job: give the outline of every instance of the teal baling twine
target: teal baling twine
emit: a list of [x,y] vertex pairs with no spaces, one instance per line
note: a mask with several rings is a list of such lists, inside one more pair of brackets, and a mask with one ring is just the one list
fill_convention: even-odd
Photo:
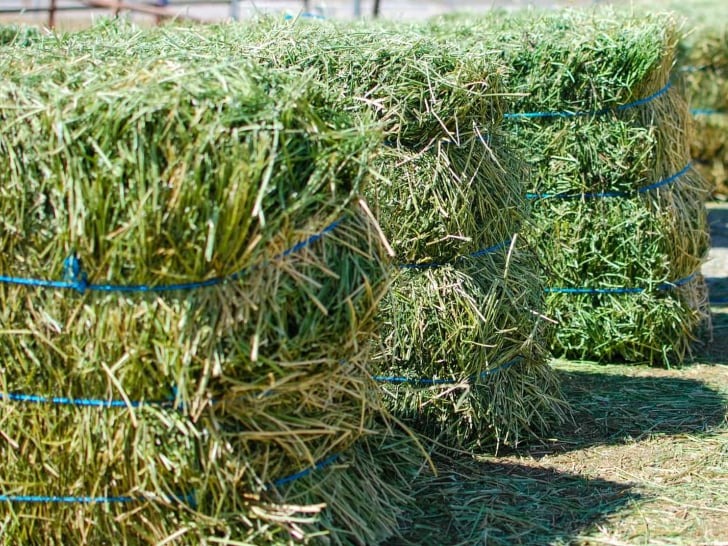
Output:
[[[154,500],[140,496],[58,496],[36,495],[12,495],[0,494],[0,502],[18,503],[73,504],[117,504],[137,502],[143,502],[147,500]],[[340,459],[340,454],[334,454],[310,467],[303,470],[276,480],[265,486],[265,491],[288,485],[313,473],[324,469],[336,463]],[[197,503],[195,493],[178,496],[166,496],[160,497],[169,502],[185,503],[194,509],[197,508]]]
[[[457,381],[449,379],[423,378],[416,378],[397,376],[371,376],[374,380],[381,383],[400,384],[412,384],[424,386],[455,385],[463,383],[463,381]],[[466,379],[466,383],[473,383],[480,379],[490,376],[503,371],[524,361],[523,357],[517,357],[507,362],[498,366],[473,375]]]
[[693,164],[689,162],[684,168],[664,179],[649,185],[641,187],[631,193],[627,192],[614,191],[585,193],[527,193],[526,197],[531,200],[544,199],[588,199],[611,198],[621,198],[638,196],[646,193],[669,185],[677,181],[691,170]]
[[[230,281],[237,281],[243,278],[250,270],[245,269],[226,276],[213,278],[203,281],[162,285],[150,285],[140,284],[132,285],[110,284],[94,284],[88,282],[88,275],[82,268],[80,260],[75,253],[64,260],[64,281],[55,281],[32,278],[24,278],[0,275],[0,284],[6,284],[40,288],[64,290],[74,290],[84,295],[85,291],[102,292],[141,293],[159,293],[179,291],[186,291],[217,286]],[[273,259],[282,259],[300,251],[313,244],[336,229],[342,222],[341,218],[328,226],[323,230],[277,255]],[[260,267],[265,264],[256,266]]]
[[[142,496],[56,496],[34,495],[12,495],[0,494],[0,502],[20,503],[71,504],[117,504],[137,502],[142,502],[149,499]],[[327,468],[340,459],[340,454],[334,454],[310,467],[303,470],[276,480],[265,486],[265,490],[286,486],[315,472]],[[161,498],[169,502],[184,502],[193,508],[197,508],[196,496],[192,494],[178,496],[166,496]]]
[[17,393],[0,394],[0,400],[23,403],[63,405],[68,406],[105,408],[139,408],[144,406],[167,407],[175,407],[179,409],[180,405],[175,403],[173,399],[158,401],[133,401],[106,399],[77,398],[59,397],[49,397],[40,395]]
[[398,267],[402,269],[429,269],[441,267],[454,263],[460,262],[468,258],[479,258],[496,252],[500,250],[511,246],[513,240],[510,239],[491,246],[457,258],[451,262],[438,262],[416,263],[400,264]]
[[706,115],[706,116],[724,113],[721,111],[716,109],[708,108],[695,108],[690,110],[693,115],[700,116]]
[[567,111],[558,111],[552,112],[546,111],[513,113],[508,113],[504,114],[504,119],[525,119],[548,118],[569,118],[582,117],[599,116],[615,112],[622,112],[648,103],[666,94],[673,84],[669,81],[665,86],[656,92],[644,98],[619,106],[597,110],[577,112]]
[[[625,287],[603,288],[593,288],[577,287],[573,288],[567,287],[554,287],[543,289],[547,293],[576,294],[589,294],[593,295],[600,294],[637,294],[646,292],[648,289],[641,287]],[[673,282],[667,282],[659,284],[654,288],[658,291],[667,291],[687,284],[696,278],[697,272]]]
[[274,487],[281,487],[289,484],[295,481],[310,475],[311,474],[316,471],[321,470],[335,463],[340,458],[340,454],[334,454],[310,467],[291,475],[276,480],[264,488],[268,490]]
[[[138,502],[142,502],[151,499],[140,496],[54,496],[32,495],[12,495],[0,494],[0,502],[19,503],[26,503],[67,504],[114,504]],[[196,498],[194,494],[188,494],[180,496],[167,496],[161,497],[166,501],[187,504],[193,508],[196,508]]]

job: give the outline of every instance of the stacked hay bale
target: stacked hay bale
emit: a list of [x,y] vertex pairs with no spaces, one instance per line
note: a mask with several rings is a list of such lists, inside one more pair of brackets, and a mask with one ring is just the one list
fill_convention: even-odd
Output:
[[524,220],[527,210],[517,161],[479,139],[475,138],[457,146],[444,142],[424,151],[390,150],[379,164],[384,177],[366,192],[395,251],[398,270],[381,305],[382,347],[376,358],[377,377],[395,414],[406,419],[421,431],[447,445],[468,449],[482,449],[499,443],[514,444],[526,437],[540,435],[560,413],[558,385],[546,361],[545,330],[549,324],[537,311],[543,308],[543,294],[533,255],[516,235]]
[[714,26],[702,26],[682,42],[680,61],[690,105],[695,118],[695,130],[691,151],[697,168],[705,178],[712,183],[714,194],[723,199],[728,199],[728,23],[723,22]]
[[547,313],[559,322],[552,348],[558,353],[573,358],[659,363],[682,362],[709,317],[700,265],[709,245],[704,201],[709,187],[690,167],[690,122],[687,104],[669,82],[678,39],[677,25],[670,16],[631,17],[606,10],[548,14],[532,13],[509,15],[502,13],[475,21],[462,18],[433,22],[428,30],[448,39],[501,50],[507,63],[513,68],[506,91],[521,94],[506,117],[513,144],[526,156],[533,177],[529,190],[534,220],[525,233],[547,269]]
[[540,432],[562,411],[554,372],[547,366],[543,340],[545,323],[539,312],[543,298],[531,255],[514,236],[528,213],[516,160],[501,149],[494,134],[502,115],[501,82],[503,67],[490,56],[470,56],[457,47],[448,48],[409,29],[311,24],[281,25],[266,21],[247,29],[231,29],[226,47],[272,66],[307,66],[340,95],[342,109],[375,111],[388,138],[375,160],[376,179],[364,192],[394,251],[395,276],[381,309],[382,346],[374,361],[376,378],[381,382],[390,408],[414,427],[451,445],[469,448],[518,441],[521,437]]
[[713,186],[714,197],[725,200],[728,195],[728,13],[720,0],[694,0],[688,3],[672,0],[657,2],[647,0],[635,3],[643,10],[660,11],[669,9],[684,19],[683,30],[679,46],[678,60],[681,83],[685,86],[688,101],[695,119],[695,128],[691,144],[691,149],[695,167]]
[[[0,58],[0,316],[0,404],[2,420],[0,499],[6,508],[2,534],[7,544],[286,543],[334,531],[330,540],[339,543],[375,543],[393,531],[401,492],[391,470],[373,464],[371,452],[379,446],[356,443],[372,433],[381,403],[367,369],[378,301],[386,287],[387,269],[369,217],[355,204],[381,136],[370,120],[333,108],[329,90],[304,73],[264,68],[189,49],[165,56],[163,46],[171,36],[111,26],[67,38],[55,37],[24,48],[6,48]],[[325,472],[331,466],[352,466],[348,472]]]
[[36,28],[11,24],[0,24],[0,47],[9,45],[13,45],[17,46],[22,45],[26,45],[39,38],[40,34]]

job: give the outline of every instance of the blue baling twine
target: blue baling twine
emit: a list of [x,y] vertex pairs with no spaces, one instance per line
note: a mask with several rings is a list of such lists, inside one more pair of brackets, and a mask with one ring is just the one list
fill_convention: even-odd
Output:
[[[137,502],[147,500],[143,497],[125,496],[52,496],[30,495],[0,495],[0,502],[23,503],[44,503],[67,504],[99,504],[126,503]],[[164,496],[165,500],[173,502],[184,502],[193,507],[197,506],[194,494],[181,496]]]
[[685,167],[678,172],[658,182],[639,188],[634,192],[607,192],[585,193],[527,193],[526,197],[531,200],[540,199],[550,199],[554,198],[563,199],[588,199],[609,198],[628,197],[636,195],[640,195],[648,192],[668,185],[674,182],[689,172],[692,167],[692,163],[690,161]]
[[[466,256],[462,256],[453,261],[456,262],[469,258],[476,258],[491,254],[511,245],[513,239],[511,239],[483,249],[471,253]],[[426,263],[418,263],[400,264],[399,267],[403,269],[425,269],[436,268],[448,265],[448,263],[434,262],[430,262]]]
[[335,463],[340,457],[337,453],[315,464],[313,467],[305,469],[289,476],[276,480],[266,487],[267,490],[273,487],[281,487],[309,475],[315,471],[321,470]]
[[[603,288],[575,288],[557,287],[555,288],[546,288],[543,290],[547,293],[578,294],[636,294],[646,292],[646,288],[631,287]],[[697,276],[695,272],[689,276],[673,282],[662,283],[656,287],[656,290],[663,291],[667,291],[684,285],[690,282]]]
[[144,406],[169,407],[175,406],[174,400],[154,401],[137,401],[113,400],[57,397],[48,397],[39,395],[16,393],[10,393],[6,394],[0,393],[0,400],[5,400],[15,402],[62,405],[84,407],[119,408],[131,407],[136,408]]
[[[0,495],[0,502],[25,503],[46,503],[69,504],[131,503],[146,500],[142,497],[124,496],[101,496],[97,497],[83,496],[51,496],[29,495]],[[335,454],[317,463],[313,466],[286,477],[280,478],[265,487],[266,490],[287,485],[305,477],[316,471],[321,470],[335,463],[339,458],[340,454]],[[193,507],[197,506],[194,493],[183,496],[169,496],[164,498],[169,501],[185,502]]]
[[[143,497],[125,496],[100,496],[96,497],[86,496],[53,496],[31,495],[0,495],[0,502],[23,503],[44,503],[67,504],[110,504],[138,502],[148,500]],[[269,490],[274,487],[281,487],[289,484],[334,464],[339,458],[339,454],[335,454],[317,463],[312,467],[279,479],[266,486],[265,490]],[[170,496],[164,497],[167,501],[185,502],[194,508],[196,507],[196,498],[194,494],[189,494],[184,496]]]
[[[463,382],[449,379],[413,378],[397,376],[371,376],[375,381],[383,383],[401,384],[406,383],[412,383],[420,385],[426,385],[430,386],[437,385],[457,385]],[[497,367],[486,370],[480,373],[469,377],[466,381],[471,383],[483,378],[505,370],[523,361],[523,357],[518,357]]]
[[284,17],[284,21],[294,21],[300,18],[303,19],[326,20],[325,16],[319,14],[308,12],[304,12],[297,15],[286,14]]
[[592,111],[576,112],[563,111],[551,112],[538,112],[508,113],[504,114],[504,118],[509,119],[557,118],[569,118],[589,116],[597,116],[607,114],[615,111],[620,112],[646,104],[658,98],[666,93],[673,86],[669,81],[663,88],[647,97],[619,106]]
[[718,114],[722,112],[716,109],[704,108],[696,108],[691,110],[692,115],[709,115]]
[[[40,288],[45,288],[73,290],[83,294],[87,291],[132,293],[159,293],[175,291],[185,291],[216,286],[226,282],[239,280],[249,271],[245,269],[223,277],[217,277],[203,281],[184,283],[152,286],[143,284],[137,285],[96,284],[88,283],[87,273],[82,270],[80,259],[74,254],[64,260],[63,268],[64,272],[64,281],[52,281],[30,278],[22,278],[0,275],[0,283]],[[278,259],[285,258],[311,245],[335,229],[342,223],[341,219],[326,227],[322,232],[313,235],[273,258]]]

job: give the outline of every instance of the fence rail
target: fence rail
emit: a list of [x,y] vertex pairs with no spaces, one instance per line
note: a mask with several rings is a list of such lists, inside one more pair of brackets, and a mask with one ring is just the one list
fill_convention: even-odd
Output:
[[[48,27],[55,28],[57,20],[57,14],[65,12],[81,12],[101,9],[110,11],[115,15],[125,12],[138,13],[154,17],[158,23],[166,19],[174,18],[191,21],[202,21],[202,18],[190,14],[175,8],[186,6],[203,6],[225,5],[230,6],[231,17],[235,19],[240,5],[244,0],[113,0],[47,0],[43,3],[24,1],[24,5],[19,5],[21,1],[17,0],[8,6],[0,5],[0,15],[25,14],[48,14]],[[310,0],[301,0],[301,5],[304,12],[309,10]]]

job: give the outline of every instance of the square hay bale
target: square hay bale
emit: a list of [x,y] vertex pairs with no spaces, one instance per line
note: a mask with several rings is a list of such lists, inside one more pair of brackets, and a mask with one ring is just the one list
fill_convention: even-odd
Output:
[[[552,13],[529,12],[512,15],[502,13],[477,20],[460,18],[431,22],[428,31],[466,47],[497,48],[512,70],[507,77],[506,90],[518,94],[505,117],[512,144],[524,155],[532,173],[530,195],[534,220],[522,234],[531,242],[547,272],[545,278],[549,293],[546,312],[561,321],[552,345],[553,351],[570,357],[668,364],[683,360],[709,320],[704,283],[698,270],[708,248],[707,222],[703,203],[709,191],[706,182],[690,168],[690,120],[686,102],[669,82],[679,37],[677,22],[664,14],[638,17],[603,9]],[[663,320],[648,320],[644,304],[645,292],[650,294]]]
[[[363,466],[352,475],[334,470],[349,466],[351,456],[367,461],[356,441],[382,433],[380,397],[367,369],[377,307],[388,282],[382,242],[356,200],[382,136],[371,120],[336,109],[327,89],[302,72],[261,67],[211,51],[175,49],[176,56],[164,54],[172,35],[106,25],[82,34],[47,38],[27,48],[7,48],[0,59],[0,275],[0,357],[3,367],[0,401],[3,423],[1,498],[9,510],[3,537],[13,542],[137,544],[173,540],[177,543],[229,542],[280,543],[330,534],[334,543],[374,543],[393,531],[394,499],[406,497],[385,469],[371,473],[374,494],[362,499],[356,477],[368,474]],[[306,477],[319,471],[335,474],[320,497]],[[361,507],[388,517],[359,519]],[[292,494],[306,505],[287,502]]]
[[728,14],[721,2],[714,0],[695,0],[688,3],[669,0],[665,2],[642,1],[634,3],[641,10],[647,12],[673,11],[682,21],[682,32],[678,50],[677,69],[695,120],[695,131],[691,142],[692,154],[696,168],[713,186],[713,196],[724,200],[728,195]]

